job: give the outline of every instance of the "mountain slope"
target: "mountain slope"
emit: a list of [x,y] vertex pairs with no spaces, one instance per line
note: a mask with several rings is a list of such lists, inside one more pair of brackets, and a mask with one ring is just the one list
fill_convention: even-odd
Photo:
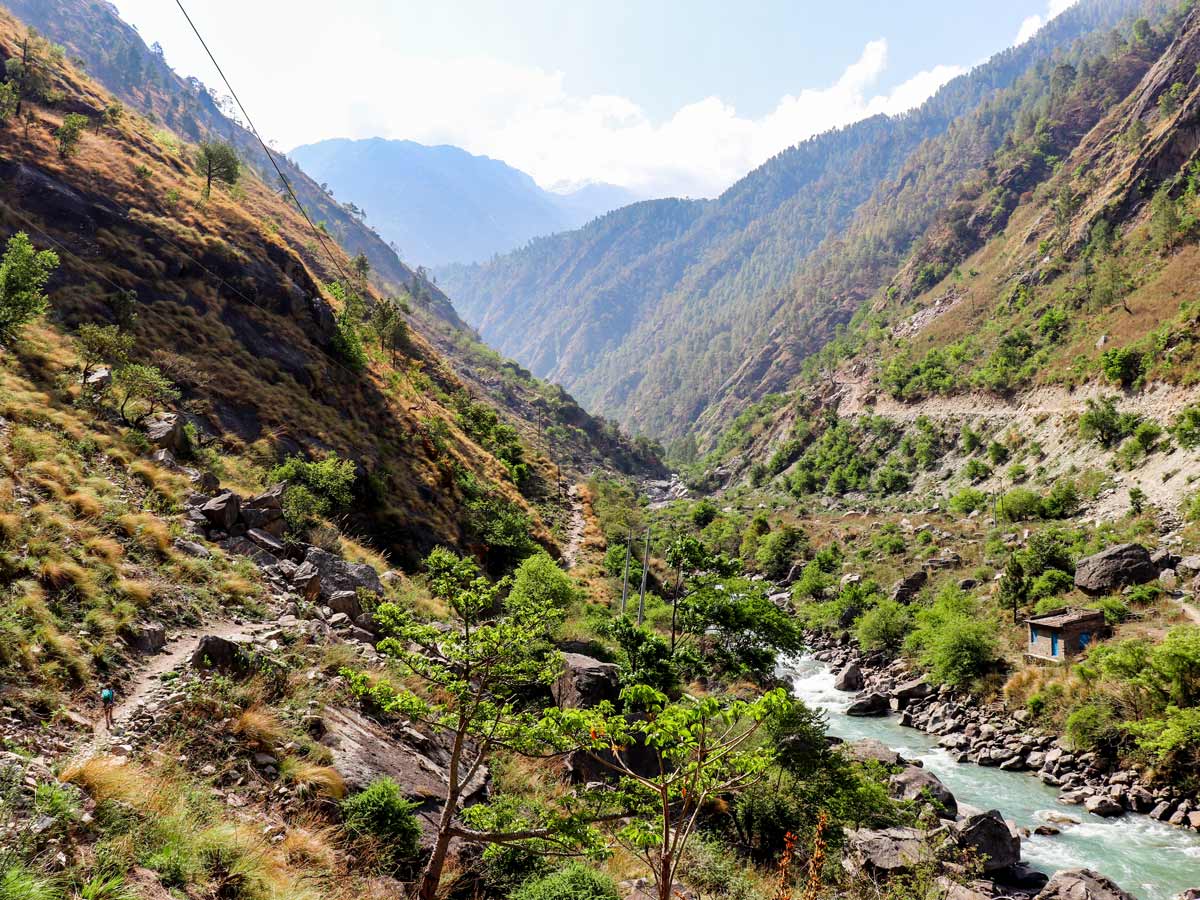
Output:
[[498,160],[477,156],[453,146],[426,146],[413,142],[374,138],[362,140],[332,139],[294,148],[288,155],[318,182],[327,183],[333,193],[363,208],[378,231],[389,241],[399,245],[406,257],[430,266],[481,260],[512,250],[532,238],[577,227],[603,213],[633,201],[630,193],[612,185],[590,185],[565,196],[541,189],[528,175]]
[[[918,110],[893,118],[877,117],[816,137],[778,155],[709,203],[662,201],[618,211],[574,233],[542,241],[488,264],[443,269],[441,279],[465,315],[491,343],[572,390],[597,409],[635,427],[670,438],[682,435],[744,361],[766,347],[787,287],[816,246],[840,232],[880,184],[898,178],[909,155],[1031,67],[1050,58],[1081,35],[1105,28],[1147,5],[1131,0],[1092,0],[1073,7],[1026,44],[1008,50],[946,86]],[[834,315],[813,336],[829,338]],[[565,284],[563,259],[572,260],[571,284]],[[607,252],[610,245],[622,248],[620,256]]]

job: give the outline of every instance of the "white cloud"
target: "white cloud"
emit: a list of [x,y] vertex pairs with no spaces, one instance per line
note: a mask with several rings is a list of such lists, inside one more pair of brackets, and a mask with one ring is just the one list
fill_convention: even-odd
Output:
[[[545,187],[561,187],[593,181],[613,182],[648,195],[712,196],[774,154],[810,136],[879,113],[895,114],[916,106],[964,69],[943,64],[919,73],[885,93],[870,93],[887,66],[887,44],[881,40],[871,41],[833,84],[782,97],[769,114],[749,119],[715,95],[681,107],[664,121],[654,122],[640,106],[628,98],[609,95],[574,96],[564,88],[564,74],[477,57],[453,60],[391,57],[387,81],[357,77],[360,93],[350,104],[330,96],[321,125],[332,136],[409,138],[424,143],[451,143],[504,161],[528,172]],[[289,145],[320,136],[281,135]],[[408,90],[379,92],[378,85],[407,85]],[[315,91],[332,90],[316,84]],[[369,50],[357,58],[371,58]]]
[[1075,4],[1079,0],[1048,0],[1046,15],[1035,14],[1028,17],[1023,20],[1014,41],[1014,46],[1019,45],[1030,39],[1044,25]]

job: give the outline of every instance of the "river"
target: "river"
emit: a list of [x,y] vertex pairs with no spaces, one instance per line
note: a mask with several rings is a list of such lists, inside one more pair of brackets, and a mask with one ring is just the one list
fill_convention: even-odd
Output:
[[791,661],[786,668],[795,694],[811,706],[827,711],[829,733],[846,741],[872,737],[936,774],[961,802],[983,809],[999,809],[1005,817],[1031,830],[1040,824],[1050,824],[1047,814],[1059,812],[1080,820],[1080,824],[1051,823],[1063,831],[1057,835],[1022,838],[1022,857],[1027,864],[1049,875],[1060,869],[1085,867],[1105,875],[1141,900],[1170,900],[1186,889],[1200,887],[1200,833],[1165,825],[1142,815],[1127,814],[1110,820],[1089,814],[1082,807],[1057,804],[1057,791],[1029,774],[958,763],[929,734],[899,725],[895,717],[859,718],[844,715],[850,696],[833,688],[834,675],[828,665],[808,657]]

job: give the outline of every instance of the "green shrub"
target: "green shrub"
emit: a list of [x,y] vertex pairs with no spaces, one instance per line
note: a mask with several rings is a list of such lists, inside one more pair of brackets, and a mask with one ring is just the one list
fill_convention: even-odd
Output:
[[708,498],[704,498],[695,504],[691,511],[691,519],[694,526],[698,529],[702,529],[706,527],[716,518],[719,513],[717,506]]
[[1010,522],[1023,521],[1042,517],[1042,499],[1036,492],[1026,488],[1017,487],[1003,494],[997,502],[997,514],[1000,518]]
[[856,627],[856,636],[861,648],[869,650],[882,650],[894,653],[900,649],[911,627],[910,611],[903,604],[889,599],[880,602],[861,616]]
[[897,525],[893,523],[887,523],[878,528],[871,542],[874,548],[888,555],[897,555],[903,553],[906,548],[906,543],[903,535]]
[[1048,519],[1059,519],[1068,518],[1078,511],[1080,499],[1078,490],[1072,480],[1064,478],[1056,481],[1042,503],[1042,517]]
[[1130,610],[1125,601],[1117,597],[1107,597],[1098,601],[1094,606],[1103,612],[1106,623],[1111,626],[1119,624],[1128,617]]
[[605,570],[610,577],[619,578],[624,577],[625,571],[626,556],[629,555],[629,583],[633,585],[640,584],[642,572],[642,566],[640,560],[628,553],[625,543],[614,543],[609,546],[605,553],[604,564]]
[[619,900],[620,896],[617,886],[612,879],[580,862],[571,862],[562,868],[523,884],[512,896],[512,900]]
[[1104,447],[1111,447],[1132,433],[1141,419],[1134,413],[1122,413],[1117,410],[1114,402],[1110,397],[1100,401],[1089,398],[1084,412],[1080,414],[1079,423],[1081,437],[1087,440],[1092,440]]
[[973,483],[976,483],[985,479],[991,475],[991,468],[981,460],[973,458],[968,460],[963,469],[963,476]]
[[1193,522],[1200,521],[1200,492],[1194,495],[1185,503],[1183,511],[1184,518],[1188,521]]
[[994,626],[981,619],[973,601],[957,588],[950,586],[941,591],[930,606],[917,612],[914,618],[915,626],[906,643],[906,649],[915,654],[928,669],[933,680],[956,687],[966,687],[973,680],[986,672],[995,662],[998,651]]
[[316,521],[347,510],[353,501],[353,488],[356,472],[354,461],[330,453],[320,460],[309,461],[298,455],[289,457],[269,473],[271,482],[283,482],[287,484],[282,501],[284,516],[292,532],[299,533],[314,526]]
[[1178,444],[1185,449],[1194,449],[1200,446],[1200,404],[1192,404],[1182,410],[1176,418],[1169,429]]
[[785,524],[770,532],[760,539],[755,555],[755,560],[760,570],[770,579],[777,580],[786,576],[795,559],[807,545],[807,539],[800,529]]
[[386,866],[394,870],[415,859],[419,850],[420,826],[414,812],[418,804],[406,799],[397,783],[387,777],[374,781],[362,791],[342,801],[341,806],[345,830],[353,837],[370,839],[378,849]]
[[523,560],[514,573],[512,587],[509,595],[510,601],[548,603],[557,609],[564,610],[577,598],[579,592],[570,576],[544,551],[538,551]]
[[18,861],[4,863],[0,871],[0,900],[58,900],[62,895],[58,885],[52,880],[36,873]]
[[993,465],[999,465],[1007,461],[1009,454],[1009,449],[995,439],[989,443],[987,453],[988,457]]
[[1014,483],[1019,483],[1025,480],[1027,476],[1027,469],[1023,464],[1015,463],[1006,470],[1006,476]]
[[1098,749],[1118,738],[1117,721],[1110,707],[1105,703],[1097,701],[1090,701],[1078,707],[1067,717],[1065,725],[1065,734],[1072,747],[1086,751]]
[[1057,598],[1061,594],[1071,590],[1074,586],[1074,580],[1071,574],[1056,568],[1049,568],[1031,580],[1029,588],[1029,599],[1035,601]]
[[987,503],[987,495],[982,491],[968,487],[961,490],[950,498],[949,505],[951,510],[964,515],[985,508]]
[[968,425],[964,425],[961,432],[960,440],[962,448],[968,454],[972,453],[980,447],[982,443],[982,437]]
[[1101,357],[1101,369],[1106,378],[1126,388],[1131,387],[1140,382],[1144,375],[1145,369],[1145,361],[1142,353],[1129,347],[1123,348],[1111,348],[1103,353]]

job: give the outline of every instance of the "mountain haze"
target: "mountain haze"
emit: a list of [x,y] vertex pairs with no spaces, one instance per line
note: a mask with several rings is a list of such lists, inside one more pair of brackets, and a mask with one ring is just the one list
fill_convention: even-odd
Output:
[[[1054,20],[1033,38],[952,81],[915,111],[894,117],[877,116],[808,140],[771,159],[712,201],[656,200],[618,210],[575,232],[548,237],[490,263],[444,268],[438,275],[466,318],[495,346],[577,393],[586,402],[634,428],[667,438],[679,437],[729,389],[729,379],[765,350],[793,309],[794,281],[816,248],[839,233],[880,186],[904,178],[902,185],[928,190],[921,166],[904,175],[906,163],[924,142],[946,133],[952,123],[1035,67],[1044,66],[1080,36],[1105,29],[1151,5],[1134,0],[1085,0]],[[821,292],[806,302],[816,313],[801,330],[815,350],[875,287],[848,283],[837,297]],[[934,191],[922,204],[876,224],[873,240],[907,245],[927,224],[942,200]],[[1002,126],[969,131],[951,154],[964,153],[960,175],[1003,134]],[[797,370],[794,360],[780,377],[783,382]],[[813,258],[818,267],[831,260]],[[959,165],[952,154],[944,163]]]
[[364,214],[386,239],[398,245],[405,257],[427,266],[483,260],[516,248],[532,238],[574,228],[635,199],[628,191],[610,184],[590,184],[566,195],[544,190],[528,175],[504,163],[448,145],[426,146],[415,142],[373,138],[361,140],[333,139],[297,147],[288,155],[315,179],[328,185],[332,193],[363,208]]

